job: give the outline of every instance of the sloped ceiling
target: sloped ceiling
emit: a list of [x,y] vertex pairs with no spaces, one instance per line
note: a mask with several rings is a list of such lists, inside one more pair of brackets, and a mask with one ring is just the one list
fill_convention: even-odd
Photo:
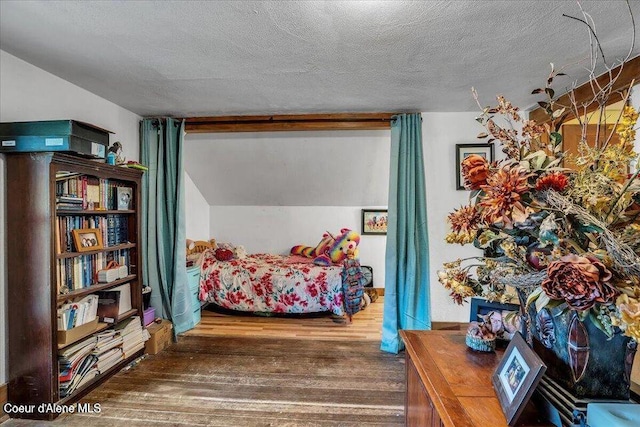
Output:
[[[499,92],[509,97],[517,105],[525,107],[534,103],[528,93],[543,83],[550,63],[571,64],[589,55],[588,27],[561,14],[583,17],[576,1],[112,1],[24,1],[4,0],[0,2],[0,48],[130,110],[141,115],[169,115],[180,116],[312,112],[379,111],[474,111],[477,107],[470,95],[470,86],[475,86],[487,104]],[[631,25],[625,1],[582,1],[583,7],[594,19],[599,38],[610,61],[629,52]],[[587,71],[576,65],[562,84],[584,79]],[[636,17],[640,21],[640,2],[631,0]]]
[[386,206],[389,182],[390,131],[326,131],[322,132],[284,132],[217,134],[189,134],[185,141],[185,167],[188,173],[210,205],[301,206]]

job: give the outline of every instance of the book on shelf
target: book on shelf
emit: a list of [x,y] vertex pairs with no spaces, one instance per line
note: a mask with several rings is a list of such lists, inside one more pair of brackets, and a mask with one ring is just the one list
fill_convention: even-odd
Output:
[[126,216],[114,214],[106,215],[66,215],[57,217],[55,234],[56,238],[56,253],[74,252],[77,251],[73,239],[73,230],[78,229],[99,229],[102,234],[102,239],[106,247],[110,247],[119,245],[129,243],[129,220]]
[[108,323],[114,323],[119,317],[119,316],[132,309],[131,298],[130,284],[128,283],[106,290],[96,292],[99,297],[98,304],[98,315],[101,321]]
[[[130,188],[130,184],[120,181],[94,177],[89,175],[83,175],[72,173],[66,174],[58,173],[56,179],[56,196],[80,199],[83,209],[108,210],[117,210],[119,204],[117,188],[121,187]],[[127,200],[132,202],[133,194],[131,191]]]
[[108,370],[117,364],[125,358],[122,348],[114,348],[99,355],[97,364],[96,365],[98,372],[102,373]]
[[69,330],[93,321],[97,317],[98,299],[98,295],[92,294],[93,295],[88,295],[78,301],[64,304],[57,310],[58,330]]
[[58,259],[56,262],[56,270],[58,286],[58,294],[62,295],[70,291],[89,288],[89,287],[98,283],[98,271],[105,269],[111,261],[115,261],[124,266],[129,266],[130,262],[130,249],[120,249],[104,253],[100,253],[89,255],[79,255],[75,257]]
[[81,341],[58,352],[60,394],[62,398],[70,395],[97,376],[107,371],[122,361],[130,357],[143,348],[145,341],[149,339],[148,331],[143,328],[139,316],[133,316],[116,325],[110,329],[96,333]]
[[98,359],[94,354],[88,354],[75,366],[69,367],[69,369],[61,371],[59,376],[60,388],[60,393],[61,397],[65,397],[73,393],[76,389],[80,387],[97,376],[99,373],[95,366]]
[[123,343],[123,338],[119,335],[113,335],[108,339],[97,342],[94,350],[94,354],[101,354],[112,349],[116,347],[121,347]]

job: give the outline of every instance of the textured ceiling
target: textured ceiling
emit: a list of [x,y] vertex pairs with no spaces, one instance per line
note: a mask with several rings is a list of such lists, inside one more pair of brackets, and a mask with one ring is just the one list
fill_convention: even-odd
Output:
[[[469,90],[474,85],[487,103],[496,93],[503,93],[520,106],[532,105],[530,90],[542,84],[550,61],[560,65],[573,63],[589,55],[588,28],[576,21],[562,17],[563,12],[580,17],[580,9],[574,1],[300,1],[296,2],[200,1],[4,1],[0,2],[0,48],[130,110],[144,116],[169,114],[179,116],[309,112],[375,111],[469,111],[477,109]],[[608,59],[625,56],[630,47],[631,25],[624,1],[583,2],[583,6],[592,16]],[[585,79],[585,70],[574,66],[564,84]],[[640,2],[631,0],[636,17],[640,21]]]

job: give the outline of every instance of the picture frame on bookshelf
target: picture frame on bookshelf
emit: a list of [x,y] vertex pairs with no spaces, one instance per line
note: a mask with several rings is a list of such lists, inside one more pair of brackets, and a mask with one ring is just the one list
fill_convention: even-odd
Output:
[[117,210],[132,210],[132,205],[133,191],[131,187],[117,187],[116,191],[117,201]]
[[73,237],[77,253],[78,252],[84,252],[98,250],[103,249],[102,232],[98,229],[73,229]]

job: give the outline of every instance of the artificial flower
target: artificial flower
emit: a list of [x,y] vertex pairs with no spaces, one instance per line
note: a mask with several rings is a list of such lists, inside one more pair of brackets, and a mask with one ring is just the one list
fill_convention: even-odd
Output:
[[542,191],[550,189],[558,192],[562,192],[567,186],[569,182],[567,176],[560,172],[554,172],[543,176],[538,179],[536,183],[536,191]]
[[450,296],[457,304],[462,305],[466,298],[477,294],[479,286],[478,282],[471,278],[467,272],[458,268],[454,268],[438,272],[438,281],[447,289],[451,291]]
[[[470,156],[461,163],[465,187],[471,191],[470,204],[454,211],[448,218],[452,230],[446,237],[447,243],[472,244],[483,251],[482,255],[444,264],[445,270],[439,273],[439,280],[451,293],[452,299],[459,305],[472,295],[479,295],[492,300],[505,300],[511,285],[517,288],[520,298],[533,289],[527,300],[539,313],[548,304],[580,312],[580,319],[590,318],[609,338],[621,331],[636,339],[640,338],[640,274],[640,177],[637,172],[629,175],[633,161],[640,165],[640,158],[634,151],[633,144],[638,113],[628,105],[614,119],[600,111],[610,122],[592,123],[589,113],[578,117],[582,135],[576,154],[567,155],[571,163],[564,162],[562,124],[568,114],[581,115],[578,105],[560,105],[551,86],[554,78],[560,76],[553,68],[545,86],[532,92],[547,97],[538,103],[550,118],[542,123],[522,117],[518,109],[500,95],[496,106],[483,107],[474,90],[473,95],[483,112],[476,119],[486,130],[477,136],[498,142],[507,158],[491,164],[481,156]],[[607,104],[607,97],[613,93],[603,89],[597,101],[601,105]],[[562,168],[573,163],[572,169]],[[623,293],[627,298],[615,298]]]
[[620,311],[620,326],[623,330],[624,334],[640,342],[640,301],[634,298],[630,298],[627,294],[623,293],[617,298],[616,303]]
[[595,303],[612,303],[619,292],[609,284],[612,274],[600,261],[590,257],[582,257],[574,254],[570,254],[548,264],[547,272],[548,276],[541,284],[542,289],[551,299],[564,300],[570,308],[580,311],[589,310]]
[[464,180],[464,185],[467,190],[476,190],[486,183],[487,178],[489,171],[489,162],[482,156],[476,154],[472,154],[464,159],[461,163],[461,169]]
[[471,243],[475,239],[478,228],[480,217],[475,207],[476,206],[465,206],[456,210],[448,216],[448,220],[452,228],[452,232],[446,235],[446,241],[449,243],[457,243],[462,244]]
[[508,226],[512,223],[512,214],[514,210],[525,211],[525,207],[521,204],[522,195],[529,190],[527,181],[530,175],[517,164],[507,164],[488,176],[486,184],[480,188],[487,194],[479,204],[482,208],[481,213],[482,220],[490,224],[493,224],[501,222]]

